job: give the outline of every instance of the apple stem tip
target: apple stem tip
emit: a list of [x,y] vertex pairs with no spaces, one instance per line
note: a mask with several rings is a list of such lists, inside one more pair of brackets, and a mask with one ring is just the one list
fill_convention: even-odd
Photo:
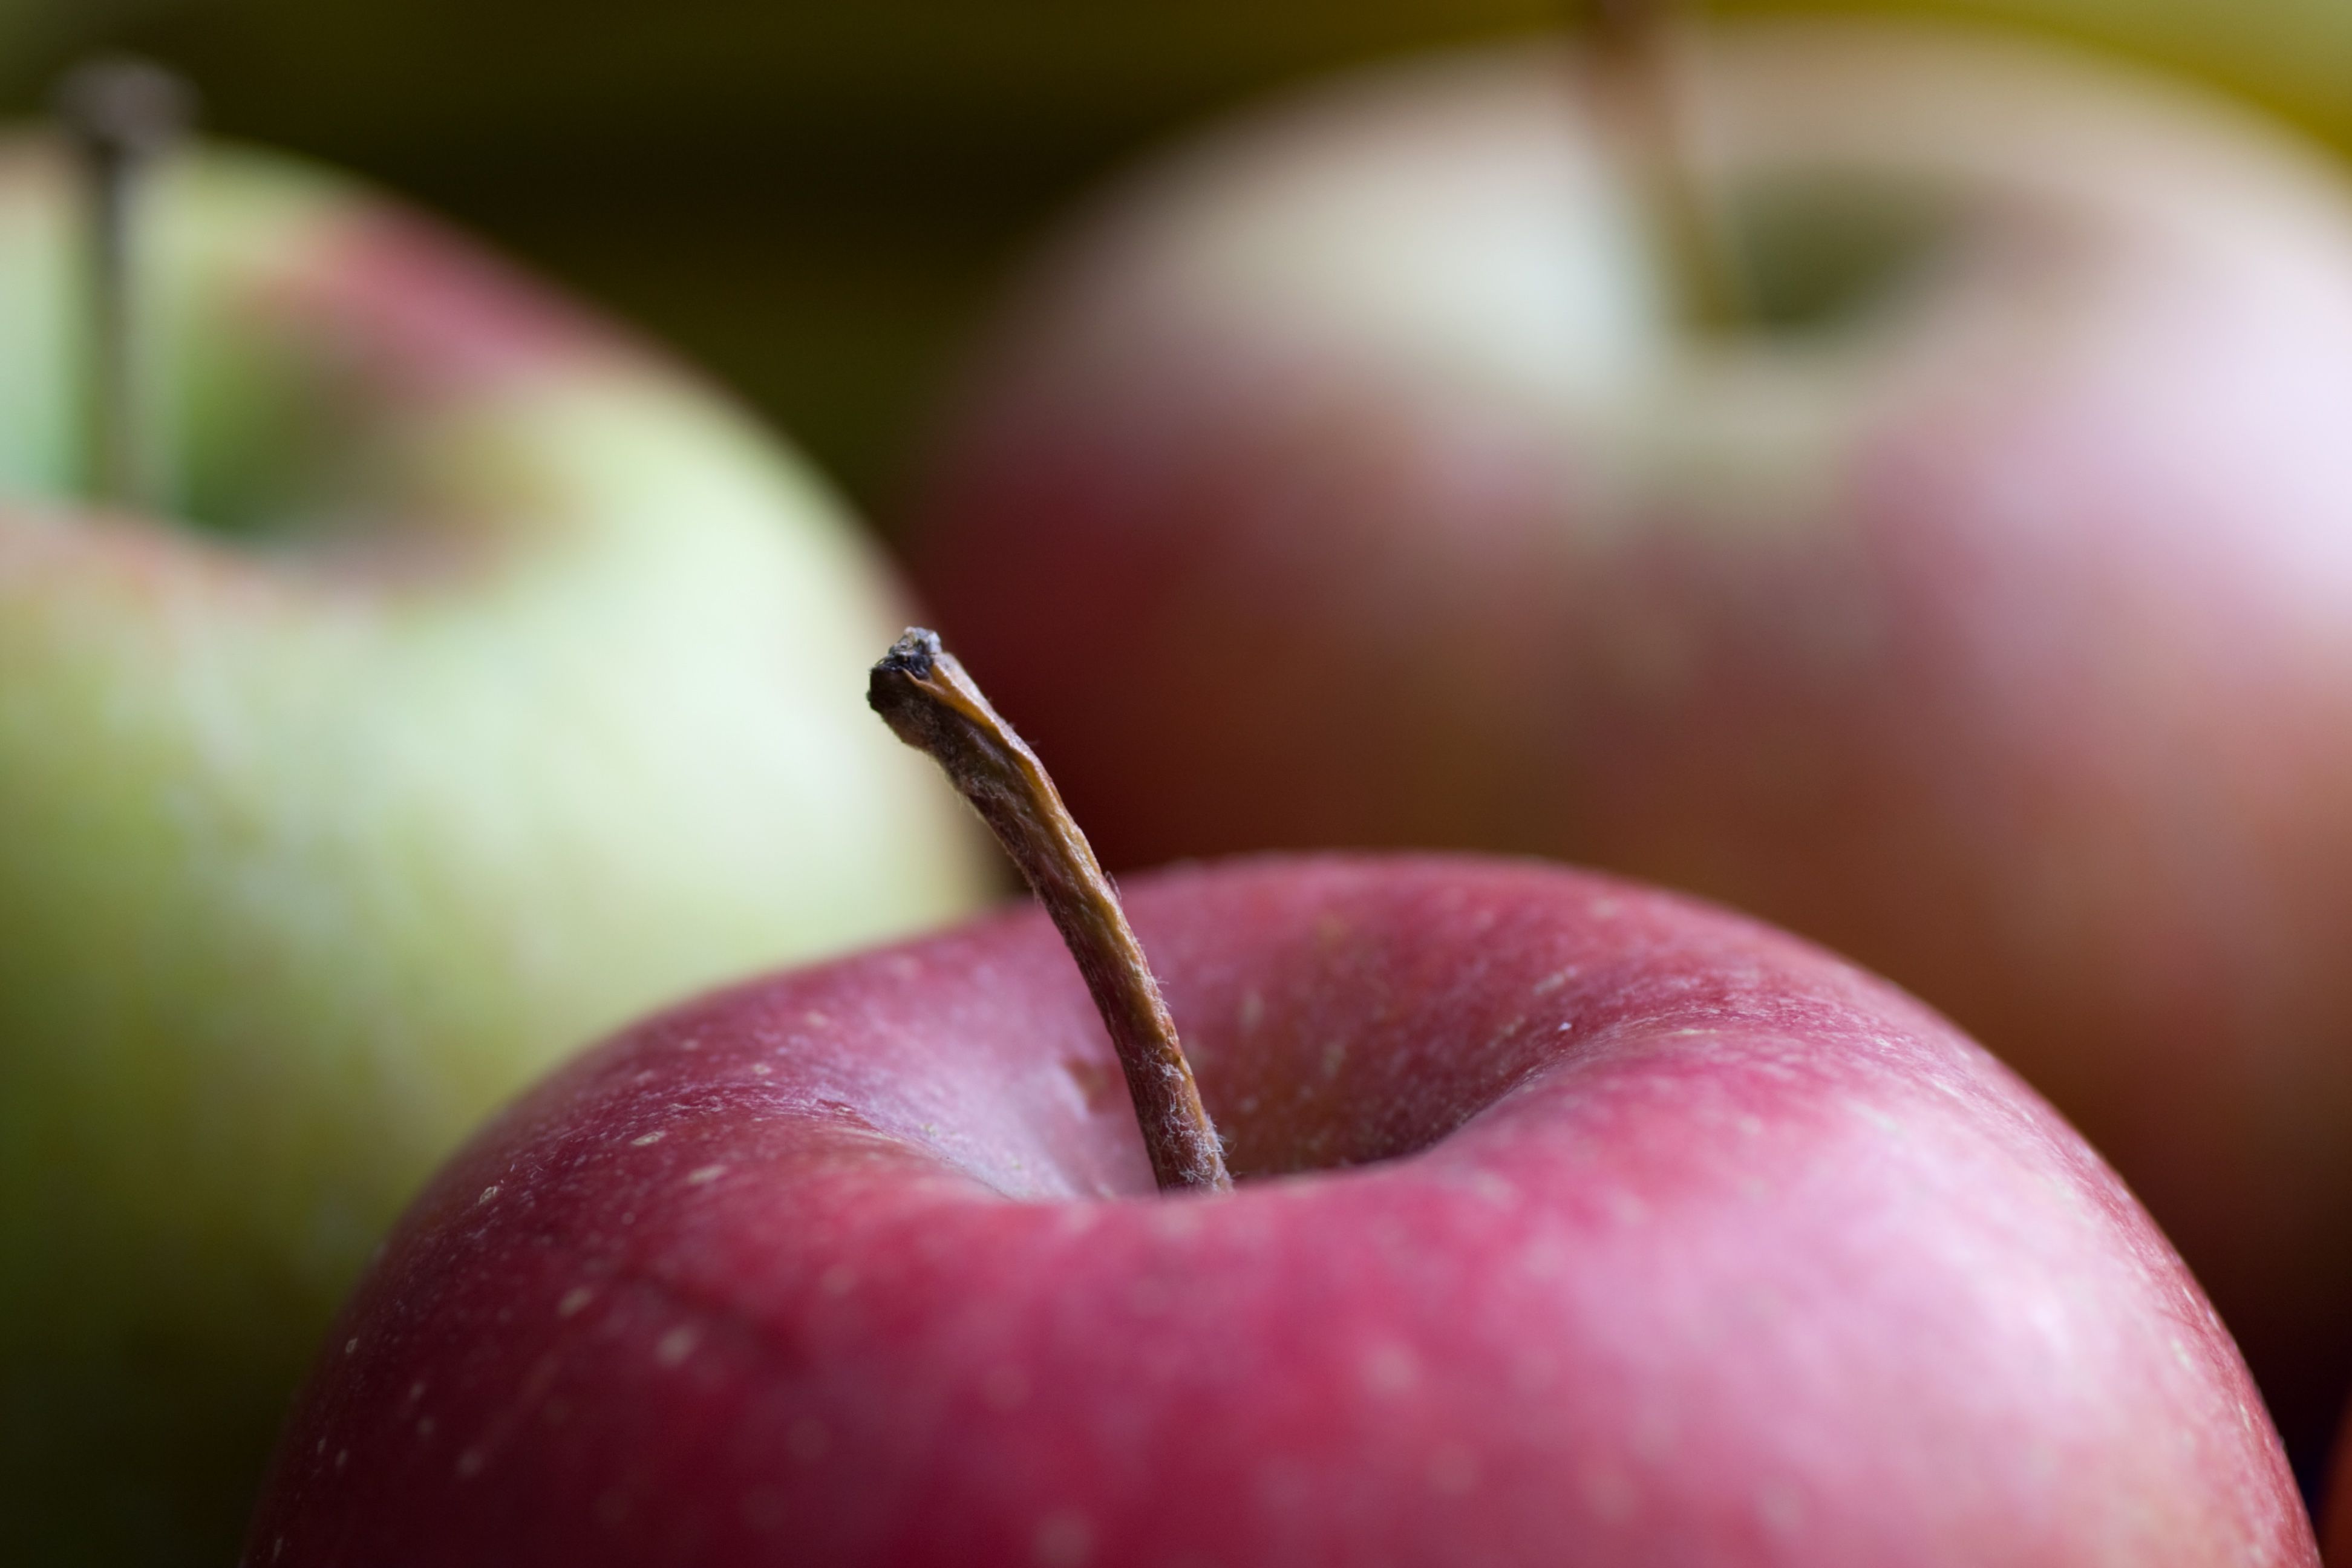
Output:
[[56,89],[54,106],[59,121],[79,143],[96,155],[135,161],[167,151],[184,134],[195,113],[194,93],[184,79],[159,65],[131,57],[104,56],[87,61],[67,73]]
[[996,711],[934,632],[910,627],[871,669],[868,701],[901,741],[932,758],[994,834],[1055,923],[1080,969],[1118,1057],[1160,1190],[1224,1191],[1232,1185],[1218,1136],[1207,1114],[1164,1000],[1113,887],[1036,756]]
[[1579,0],[1585,31],[1600,60],[1601,90],[1622,135],[1624,160],[1685,317],[1701,331],[1730,331],[1753,321],[1752,297],[1733,225],[1700,160],[1706,102],[1696,54],[1698,26],[1692,0]]
[[53,99],[54,111],[79,156],[89,212],[91,286],[90,466],[94,497],[110,504],[131,507],[152,502],[148,427],[146,342],[139,314],[138,193],[150,166],[180,141],[195,115],[195,94],[180,77],[151,62],[122,57],[100,57],[76,68],[59,82]]

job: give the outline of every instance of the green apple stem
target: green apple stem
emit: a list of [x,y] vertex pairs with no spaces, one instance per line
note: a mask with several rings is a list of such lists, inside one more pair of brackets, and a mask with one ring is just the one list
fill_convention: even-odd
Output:
[[79,153],[89,214],[90,359],[89,405],[89,473],[93,500],[127,509],[157,505],[155,454],[152,450],[149,342],[140,310],[142,188],[155,162],[179,140],[193,114],[193,93],[179,78],[150,63],[126,58],[100,58],[76,68],[60,83],[55,110]]
[[968,674],[931,631],[913,627],[898,639],[871,672],[868,700],[900,740],[935,760],[1001,842],[1056,926],[1077,963],[1119,1058],[1160,1189],[1221,1191],[1232,1187],[1218,1136],[1205,1110],[1158,985],[1110,882],[1036,756],[993,709]]
[[1588,30],[1630,168],[1682,309],[1693,326],[1707,331],[1731,331],[1753,320],[1752,303],[1734,228],[1698,160],[1703,102],[1695,54],[1698,37],[1686,0],[1581,0]]

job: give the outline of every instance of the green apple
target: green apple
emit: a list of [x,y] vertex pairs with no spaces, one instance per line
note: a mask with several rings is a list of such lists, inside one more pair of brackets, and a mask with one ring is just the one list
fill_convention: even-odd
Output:
[[953,798],[865,713],[864,666],[905,615],[881,563],[809,470],[706,386],[383,200],[295,163],[211,151],[159,170],[142,213],[158,500],[148,515],[87,506],[83,259],[70,161],[29,137],[0,147],[0,1506],[9,1562],[227,1560],[283,1403],[334,1304],[417,1181],[486,1110],[561,1054],[647,1005],[740,973],[938,921],[971,904],[985,879]]

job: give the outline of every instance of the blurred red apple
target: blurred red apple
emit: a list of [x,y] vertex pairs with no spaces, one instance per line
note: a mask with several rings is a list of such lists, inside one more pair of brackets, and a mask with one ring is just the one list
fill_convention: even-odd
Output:
[[1469,858],[1332,858],[1186,869],[1137,880],[1129,908],[1170,994],[1242,1184],[1224,1196],[1156,1196],[1103,1028],[1053,930],[1034,910],[745,987],[676,1010],[583,1058],[513,1108],[436,1180],[347,1309],[285,1437],[247,1556],[257,1564],[1184,1563],[2104,1564],[2314,1564],[2316,1555],[2280,1449],[2231,1342],[2156,1228],[2088,1147],[1993,1060],[1905,996],[1793,940],[1675,897],[1570,870]]
[[[1721,897],[1843,949],[1945,1009],[2045,1091],[2114,1160],[2210,1287],[2284,1419],[2325,1435],[2352,1347],[2352,206],[2325,165],[2182,90],[1985,37],[1826,24],[1723,30],[1703,61],[1708,161],[1747,256],[1757,319],[1727,337],[1680,325],[1634,201],[1595,124],[1588,65],[1539,48],[1461,56],[1349,83],[1222,132],[1144,180],[1058,253],[1003,327],[947,433],[914,523],[920,577],[941,624],[1042,747],[1113,867],[1251,847],[1428,844],[1539,850]],[[1130,651],[1113,670],[1092,654],[1113,635]]]

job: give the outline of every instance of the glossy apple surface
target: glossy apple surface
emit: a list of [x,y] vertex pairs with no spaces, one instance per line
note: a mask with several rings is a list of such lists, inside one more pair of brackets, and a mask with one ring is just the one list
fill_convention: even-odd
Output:
[[389,1221],[477,1118],[564,1052],[649,1006],[726,978],[942,920],[982,885],[950,799],[855,700],[867,650],[899,623],[896,592],[818,480],[716,395],[412,216],[317,173],[257,156],[205,153],[164,177],[146,215],[168,518],[101,514],[82,506],[73,202],[51,150],[26,141],[0,147],[0,1508],[11,1562],[220,1562],[232,1551],[274,1429],[318,1333]]
[[1995,1061],[1895,990],[1792,939],[1664,893],[1535,863],[1428,858],[1263,861],[1138,879],[1128,896],[1242,1184],[1223,1197],[1156,1196],[1110,1047],[1061,941],[1034,910],[725,993],[667,1014],[581,1059],[506,1112],[428,1189],[341,1319],[286,1435],[246,1558],[258,1563],[992,1563],[2311,1564],[2315,1554],[2280,1449],[2231,1342],[2158,1231],[2088,1147]]
[[1052,257],[1003,325],[944,433],[912,538],[936,623],[1054,764],[1066,797],[1112,867],[1258,847],[1439,844],[1535,850],[1707,892],[1844,950],[1944,1009],[2048,1094],[2121,1169],[2212,1290],[2291,1432],[2324,1444],[2352,1356],[2352,205],[2326,167],[2185,91],[1986,37],[1826,24],[1722,30],[1705,68],[1718,181],[1746,243],[1763,319],[1741,336],[1708,341],[1678,325],[1637,210],[1591,118],[1585,67],[1538,49],[1465,55],[1347,83],[1227,129],[1144,178]]

